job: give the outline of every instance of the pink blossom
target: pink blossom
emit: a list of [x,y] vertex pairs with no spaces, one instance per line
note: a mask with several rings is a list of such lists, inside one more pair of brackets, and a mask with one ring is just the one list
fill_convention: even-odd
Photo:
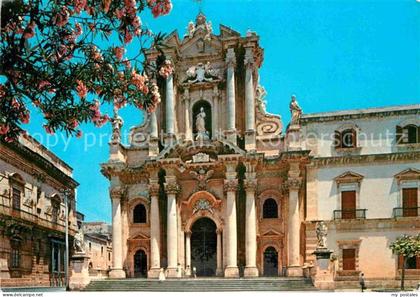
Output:
[[55,134],[55,130],[49,126],[48,125],[44,125],[44,128],[46,132],[47,133],[52,135]]
[[66,25],[68,23],[70,14],[68,9],[67,7],[63,7],[62,10],[53,17],[53,24],[58,25],[56,26],[62,27]]
[[78,138],[81,138],[83,133],[82,132],[81,130],[78,130],[76,134],[77,139]]
[[124,0],[125,9],[127,14],[133,18],[134,18],[137,9],[136,8],[136,1],[134,0]]
[[122,59],[124,54],[125,54],[125,50],[126,51],[124,47],[117,47],[113,50],[115,51],[115,55],[118,60],[121,60]]
[[29,111],[28,111],[21,113],[19,118],[23,124],[28,124],[30,119],[30,116]]
[[51,86],[51,83],[50,82],[46,80],[42,80],[38,85],[38,89],[40,90],[44,90],[42,89],[47,88]]
[[152,13],[155,18],[159,16],[168,14],[171,10],[172,8],[172,4],[170,0],[148,0],[148,7],[152,9]]
[[0,124],[0,135],[4,135],[8,133],[9,131],[9,126],[6,124]]
[[76,80],[77,85],[76,89],[80,98],[82,98],[86,97],[87,93],[87,88],[83,82],[79,80]]
[[24,37],[26,39],[32,38],[35,34],[35,30],[34,30],[36,26],[35,22],[31,21],[33,22],[30,22],[24,32],[23,38]]
[[125,59],[124,59],[122,63],[123,63],[126,68],[129,69],[131,68],[131,62],[129,60]]
[[78,119],[71,119],[69,123],[68,124],[69,128],[74,129],[78,127],[79,123],[77,120]]
[[136,88],[140,91],[142,91],[144,89],[146,80],[147,80],[147,77],[141,75],[137,73],[133,70],[131,74],[131,83],[136,86]]
[[115,10],[115,14],[117,18],[118,19],[122,19],[125,15],[125,9],[117,9]]
[[76,36],[80,36],[83,32],[82,26],[78,23],[76,21],[75,27],[76,31],[75,29],[75,34]]
[[162,77],[166,79],[167,78],[173,73],[173,68],[172,64],[170,60],[165,60],[164,64],[162,66],[159,71],[159,73]]
[[128,44],[129,43],[131,42],[133,38],[132,34],[128,31],[126,29],[124,37],[124,43]]
[[74,9],[76,13],[80,13],[81,11],[85,9],[87,2],[86,0],[74,0],[74,8],[76,9]]

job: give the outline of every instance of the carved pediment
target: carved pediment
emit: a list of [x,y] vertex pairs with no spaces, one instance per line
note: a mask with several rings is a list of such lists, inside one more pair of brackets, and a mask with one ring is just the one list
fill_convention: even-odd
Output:
[[270,229],[266,231],[260,236],[269,237],[280,237],[284,235],[282,233],[277,231],[273,229]]
[[139,233],[129,238],[128,240],[149,240],[149,237],[146,235],[142,233]]
[[394,176],[397,180],[399,184],[402,181],[416,180],[420,180],[420,170],[413,168],[409,168],[399,173]]
[[357,173],[349,171],[346,172],[338,176],[334,179],[337,184],[346,183],[360,183],[360,181],[365,177]]

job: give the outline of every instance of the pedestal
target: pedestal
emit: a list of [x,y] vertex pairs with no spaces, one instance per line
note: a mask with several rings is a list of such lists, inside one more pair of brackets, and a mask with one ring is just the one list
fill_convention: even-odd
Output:
[[287,267],[286,275],[290,277],[299,277],[303,276],[303,268],[300,266],[291,266]]
[[71,265],[72,269],[70,278],[69,279],[69,286],[70,290],[80,290],[86,287],[90,283],[89,270],[89,261],[90,257],[83,253],[84,254],[76,254],[71,257]]
[[122,269],[112,269],[109,273],[109,278],[117,279],[122,278],[126,278],[126,274],[124,270]]
[[247,130],[245,133],[245,150],[248,151],[255,151],[256,149],[256,134],[255,130]]
[[224,273],[224,277],[227,278],[235,278],[239,277],[239,271],[238,267],[226,267]]
[[228,130],[224,131],[225,136],[227,141],[231,142],[231,143],[236,145],[237,143],[237,135],[236,130]]
[[250,278],[254,277],[258,277],[259,275],[259,273],[257,267],[245,267],[244,272],[244,277]]
[[153,278],[157,279],[159,277],[160,269],[161,268],[152,268],[148,271],[147,276],[149,278]]
[[334,290],[335,286],[333,275],[333,264],[330,259],[330,256],[333,251],[329,250],[326,248],[317,248],[314,253],[316,256],[316,265],[315,274],[313,282],[315,287],[322,290]]
[[165,277],[170,278],[179,278],[180,276],[177,268],[169,268],[168,266],[167,271],[167,276]]
[[175,134],[166,134],[164,137],[165,148],[166,147],[172,146],[176,142],[176,138]]
[[149,157],[154,157],[158,155],[159,153],[159,151],[158,138],[150,137],[149,142]]

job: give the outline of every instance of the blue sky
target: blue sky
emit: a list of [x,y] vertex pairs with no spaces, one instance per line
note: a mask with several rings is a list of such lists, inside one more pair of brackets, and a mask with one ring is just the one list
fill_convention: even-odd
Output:
[[[254,1],[232,0],[204,0],[201,6],[208,20],[212,21],[215,34],[219,33],[218,25],[222,23],[243,34],[250,28],[261,36],[260,43],[264,50],[264,62],[260,71],[261,83],[267,90],[268,112],[280,114],[285,126],[290,118],[288,107],[291,94],[295,94],[305,113],[420,103],[420,3],[415,0],[337,0],[333,1],[291,0]],[[40,116],[33,115],[31,123],[26,127],[30,133],[40,140],[74,169],[74,178],[81,184],[78,189],[78,210],[85,214],[87,221],[111,221],[111,205],[108,193],[108,181],[101,175],[99,164],[108,159],[108,147],[106,139],[85,150],[85,143],[89,144],[93,136],[109,132],[111,128],[107,125],[100,129],[89,125],[83,125],[84,138],[67,140],[65,135],[58,134],[59,140],[56,144],[46,141]],[[170,15],[155,19],[147,12],[141,19],[155,32],[172,32],[175,28],[182,37],[189,21],[194,19],[198,12],[198,4],[191,0],[173,0],[174,7]],[[120,112],[125,121],[124,130],[142,122],[141,112],[133,108],[125,108]],[[136,43],[129,46],[129,53],[135,53]]]

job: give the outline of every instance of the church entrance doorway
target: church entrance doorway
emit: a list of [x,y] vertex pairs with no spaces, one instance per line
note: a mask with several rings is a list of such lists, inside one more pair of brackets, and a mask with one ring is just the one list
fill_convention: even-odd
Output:
[[264,251],[264,276],[278,276],[278,253],[275,248],[270,246]]
[[193,270],[195,266],[197,276],[216,276],[217,258],[217,242],[216,225],[211,219],[207,218],[199,218],[193,225],[191,229],[191,266]]
[[143,278],[147,277],[147,257],[146,253],[142,250],[139,250],[135,253],[134,258],[134,277],[137,278]]

